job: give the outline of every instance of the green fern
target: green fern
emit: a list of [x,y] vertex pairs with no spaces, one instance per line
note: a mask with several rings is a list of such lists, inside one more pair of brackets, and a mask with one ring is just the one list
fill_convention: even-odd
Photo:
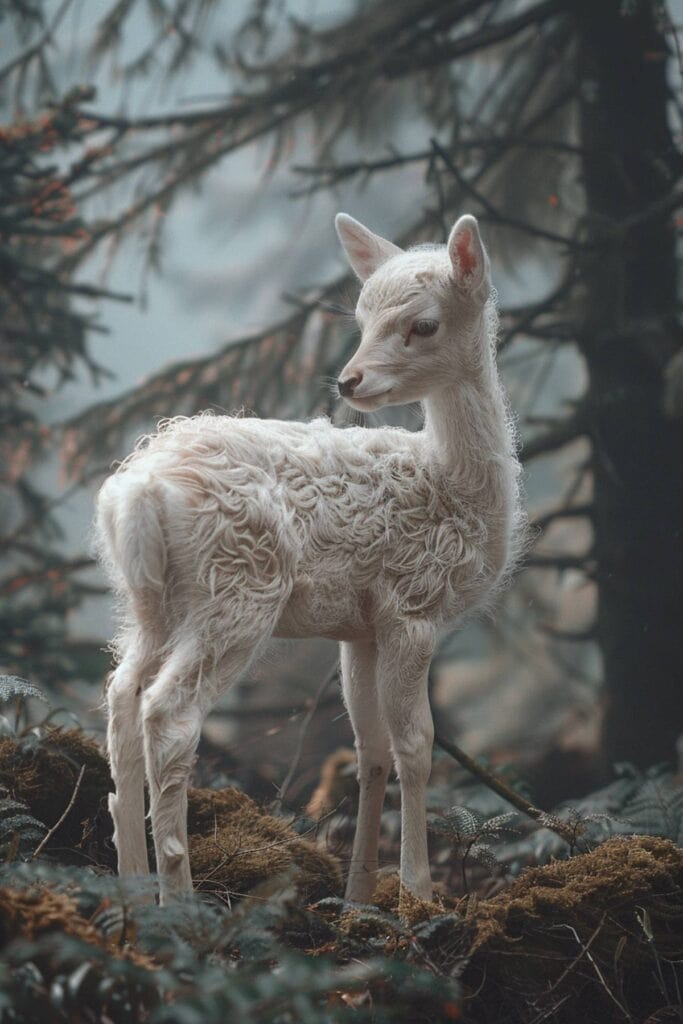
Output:
[[6,715],[0,714],[0,737],[5,736],[17,737],[20,733],[22,718],[28,721],[27,700],[36,699],[50,707],[50,701],[41,689],[28,681],[17,676],[2,674],[0,678],[0,706],[14,701],[15,708],[13,721]]
[[28,681],[19,677],[12,675],[0,675],[0,704],[8,702],[12,700],[19,700],[24,701],[28,699],[35,698],[40,700],[50,706],[50,701],[41,689]]
[[509,844],[497,854],[514,876],[527,865],[544,864],[555,858],[562,858],[592,849],[614,836],[627,835],[650,835],[668,839],[683,847],[683,790],[675,775],[660,765],[643,772],[629,764],[616,765],[619,778],[605,787],[579,800],[563,804],[540,819],[541,826],[547,823],[568,825],[575,838],[570,845],[546,828],[535,828],[518,841]]
[[[233,1024],[257,1020],[262,1024],[359,1024],[386,1019],[399,1024],[422,1024],[439,1018],[441,1007],[460,1008],[459,982],[435,973],[426,946],[436,947],[436,931],[425,930],[424,942],[413,939],[398,919],[371,908],[363,908],[379,932],[405,936],[400,957],[373,956],[374,946],[365,946],[363,959],[341,964],[327,957],[312,957],[281,942],[288,917],[299,912],[285,896],[243,904],[232,913],[223,906],[191,895],[167,907],[140,904],[130,882],[86,870],[33,862],[0,866],[0,887],[29,888],[42,887],[68,893],[89,925],[108,941],[106,947],[57,933],[3,946],[0,955],[0,1024],[28,1024],[45,1019],[64,1021],[109,1020],[116,1024],[202,1024],[208,1021],[229,1021]],[[163,966],[152,971],[119,955],[131,940]],[[439,936],[439,945],[447,939],[449,915]],[[345,911],[342,904],[322,910],[337,913]]]
[[430,831],[447,839],[453,848],[454,859],[459,860],[463,891],[468,892],[467,867],[472,864],[477,864],[493,875],[501,871],[501,865],[491,846],[483,840],[497,840],[505,835],[516,834],[517,830],[510,827],[510,822],[519,816],[516,812],[507,812],[488,818],[463,806],[454,806],[442,816],[434,816],[429,823]]
[[44,836],[46,829],[46,825],[29,813],[29,809],[25,804],[10,797],[0,797],[0,859],[7,861],[14,860],[22,857],[33,850],[35,846]]

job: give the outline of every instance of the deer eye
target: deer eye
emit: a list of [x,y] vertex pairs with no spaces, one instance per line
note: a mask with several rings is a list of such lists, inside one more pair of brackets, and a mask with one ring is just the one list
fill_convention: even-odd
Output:
[[420,337],[428,337],[434,335],[437,331],[439,327],[439,322],[431,319],[422,319],[414,322],[411,329],[411,334]]

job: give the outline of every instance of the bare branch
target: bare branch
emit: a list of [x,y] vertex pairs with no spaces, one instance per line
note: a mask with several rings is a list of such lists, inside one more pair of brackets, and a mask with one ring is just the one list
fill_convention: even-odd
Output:
[[560,820],[550,816],[545,812],[534,806],[499,777],[484,767],[468,755],[456,744],[437,733],[434,738],[434,742],[466,769],[489,788],[530,818],[555,832],[558,836],[569,843],[573,841],[569,831]]
[[288,772],[279,790],[278,796],[274,805],[274,810],[279,810],[283,804],[292,781],[300,763],[305,739],[309,726],[328,687],[339,676],[339,666],[335,664],[320,685],[312,701],[300,728],[297,744]]
[[558,571],[562,571],[570,569],[577,569],[591,572],[591,554],[582,555],[564,554],[546,555],[540,554],[538,555],[529,555],[524,560],[522,565],[526,568],[530,568],[549,569]]
[[589,247],[587,243],[582,243],[574,239],[532,225],[527,222],[503,213],[495,207],[481,191],[476,188],[458,168],[455,163],[437,140],[433,138],[431,142],[432,147],[463,190],[478,202],[484,211],[484,216],[480,215],[481,219],[489,218],[497,224],[506,226],[533,236],[543,240],[552,242],[573,249],[585,249]]
[[524,463],[540,456],[552,453],[583,436],[588,432],[588,424],[584,406],[579,406],[572,415],[563,420],[557,422],[554,426],[538,436],[527,441],[522,445],[521,458]]
[[591,517],[593,510],[593,505],[589,503],[563,508],[554,510],[538,517],[530,524],[532,530],[541,532],[559,519],[580,518]]
[[85,772],[86,766],[82,765],[70,799],[65,809],[55,824],[49,830],[36,848],[32,855],[32,859],[37,858],[50,840],[55,834],[70,812],[74,804],[80,788]]
[[7,78],[13,71],[37,57],[52,40],[55,32],[74,0],[63,0],[50,23],[38,39],[32,44],[0,68],[0,82]]
[[494,22],[468,35],[444,44],[435,46],[432,53],[413,64],[413,69],[420,67],[431,67],[443,62],[450,62],[465,55],[482,50],[511,38],[530,26],[538,26],[551,17],[564,12],[564,5],[557,0],[546,0],[503,22]]
[[[291,191],[294,197],[306,196],[321,190],[333,187],[341,182],[357,176],[368,178],[377,173],[394,170],[416,163],[428,163],[434,156],[434,147],[409,153],[390,153],[385,157],[373,160],[363,160],[337,164],[293,165],[292,170],[303,177],[317,179],[310,184]],[[579,155],[582,151],[579,147],[556,140],[528,139],[512,134],[508,136],[490,136],[471,138],[460,138],[447,149],[452,159],[460,153],[485,153],[492,150],[524,148]]]

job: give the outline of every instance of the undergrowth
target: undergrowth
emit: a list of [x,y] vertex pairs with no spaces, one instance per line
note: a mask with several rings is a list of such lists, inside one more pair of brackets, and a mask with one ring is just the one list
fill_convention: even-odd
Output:
[[[0,701],[8,705],[0,740],[0,923],[0,1024],[95,1024],[332,1024],[336,1022],[436,1024],[462,1019],[473,1024],[551,1022],[558,1024],[680,1020],[683,953],[683,852],[669,839],[649,836],[598,836],[589,829],[617,827],[602,806],[560,812],[575,825],[577,852],[565,848],[562,860],[528,870],[515,880],[505,875],[511,834],[519,833],[518,815],[447,804],[431,820],[432,837],[445,869],[434,902],[425,903],[400,890],[395,874],[381,877],[371,906],[348,905],[338,894],[340,864],[281,819],[266,814],[244,794],[232,789],[191,791],[189,822],[197,858],[192,870],[201,890],[162,909],[156,904],[156,879],[120,879],[113,873],[111,829],[104,806],[110,779],[99,747],[77,730],[57,728],[52,712],[36,722],[25,704],[40,698],[30,683],[0,680]],[[652,800],[632,787],[629,798],[640,819],[652,811]],[[485,899],[480,877],[495,878],[497,893]],[[669,818],[679,809],[673,797],[662,805]],[[514,839],[517,851],[527,842],[527,858],[534,836]]]

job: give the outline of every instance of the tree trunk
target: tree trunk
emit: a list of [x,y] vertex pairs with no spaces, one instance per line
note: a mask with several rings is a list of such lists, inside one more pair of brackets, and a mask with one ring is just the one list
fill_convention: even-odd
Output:
[[643,767],[664,760],[675,761],[675,741],[683,729],[683,418],[667,418],[663,411],[663,370],[682,342],[676,319],[675,209],[670,200],[682,167],[667,120],[666,46],[652,0],[573,0],[568,5],[579,27],[580,128],[587,207],[585,239],[593,246],[581,260],[586,302],[580,344],[587,365],[594,488],[594,550],[599,594],[597,627],[603,656],[606,703],[602,748],[608,765],[625,759]]

